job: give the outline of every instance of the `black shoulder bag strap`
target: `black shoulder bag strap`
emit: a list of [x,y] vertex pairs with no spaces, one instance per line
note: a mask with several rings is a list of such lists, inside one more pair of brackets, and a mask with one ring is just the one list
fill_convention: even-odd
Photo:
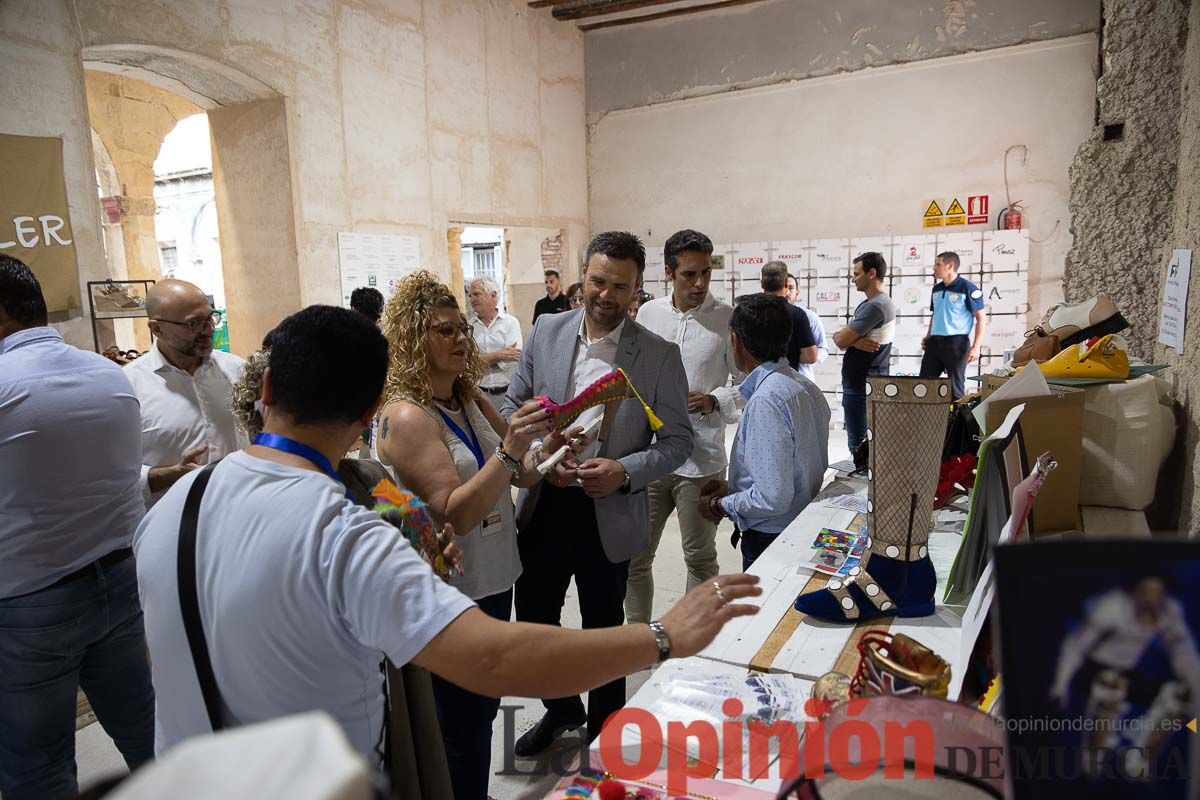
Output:
[[202,469],[190,488],[181,518],[177,556],[177,582],[182,618],[192,658],[212,730],[217,732],[223,729],[220,712],[220,697],[202,625],[197,592],[196,560],[198,519],[201,502],[215,464],[210,464]]

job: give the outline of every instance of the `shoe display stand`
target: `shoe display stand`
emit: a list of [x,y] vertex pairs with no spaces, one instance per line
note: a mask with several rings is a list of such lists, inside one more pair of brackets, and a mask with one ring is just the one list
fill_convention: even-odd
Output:
[[98,336],[98,321],[103,320],[141,318],[148,317],[144,304],[146,296],[155,280],[136,280],[122,281],[106,280],[104,281],[90,281],[86,283],[95,352],[101,352]]
[[[655,705],[673,675],[736,676],[755,670],[793,678],[796,692],[807,697],[816,678],[834,669],[853,676],[858,663],[857,642],[867,630],[881,630],[907,634],[949,662],[953,673],[959,671],[963,606],[938,605],[933,616],[918,618],[881,618],[852,625],[827,623],[805,617],[792,609],[798,594],[821,588],[829,578],[799,569],[810,559],[812,541],[822,528],[853,529],[860,520],[855,512],[824,505],[822,501],[841,494],[866,490],[864,479],[837,478],[830,469],[824,491],[790,524],[747,571],[759,577],[763,595],[755,601],[761,607],[759,614],[732,619],[708,648],[693,658],[668,662],[657,669],[625,706],[646,709]],[[929,554],[940,580],[935,597],[944,595],[942,580],[948,574],[959,545],[965,514],[952,508],[938,511],[928,544]],[[714,764],[711,782],[706,782],[706,795],[717,797],[773,797],[782,785],[776,760],[767,775],[756,780],[726,779]],[[629,725],[622,733],[622,749],[626,763],[636,763],[640,748],[639,732]],[[599,739],[591,747],[592,767],[601,765]],[[665,769],[669,749],[664,745],[661,766]],[[558,789],[547,797],[562,797]],[[805,720],[794,720],[801,727]]]

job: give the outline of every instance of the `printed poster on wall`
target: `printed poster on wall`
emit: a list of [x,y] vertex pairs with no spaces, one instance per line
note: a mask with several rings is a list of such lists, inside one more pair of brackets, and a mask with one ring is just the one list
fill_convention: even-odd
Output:
[[24,262],[38,279],[49,311],[54,312],[80,308],[78,264],[70,221],[63,167],[63,146],[61,138],[31,137],[0,134],[0,251]]
[[399,280],[419,269],[419,238],[414,236],[338,232],[338,247],[343,305],[349,308],[351,293],[361,287],[377,288],[387,299],[391,296]]

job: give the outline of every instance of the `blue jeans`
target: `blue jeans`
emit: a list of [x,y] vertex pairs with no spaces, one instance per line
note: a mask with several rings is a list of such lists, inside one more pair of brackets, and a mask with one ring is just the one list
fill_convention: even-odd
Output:
[[[487,800],[488,791],[493,724],[502,700],[473,693],[433,674],[432,678],[437,713],[448,763],[455,800]],[[477,600],[478,608],[491,617],[505,621],[511,618],[514,589],[510,588],[505,591]]]
[[849,389],[843,387],[842,403],[845,414],[845,427],[847,434],[849,449],[853,452],[862,442],[866,436],[867,423],[865,390]]
[[93,563],[90,574],[67,583],[0,601],[0,792],[6,800],[71,797],[76,794],[75,733],[77,690],[82,687],[101,725],[113,740],[131,770],[154,757],[154,700],[133,556],[103,569]]
[[743,560],[743,572],[748,571],[750,567],[771,543],[775,541],[779,534],[770,534],[753,531],[741,532],[740,544]]

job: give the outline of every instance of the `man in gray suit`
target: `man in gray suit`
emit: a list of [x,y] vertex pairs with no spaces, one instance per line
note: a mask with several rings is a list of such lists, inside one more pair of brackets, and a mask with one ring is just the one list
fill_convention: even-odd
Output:
[[[597,234],[587,249],[583,309],[539,318],[521,356],[501,410],[505,418],[533,396],[545,395],[560,403],[568,401],[600,377],[618,367],[624,369],[638,391],[665,424],[655,433],[636,398],[623,401],[605,442],[592,441],[578,457],[562,461],[540,484],[520,492],[515,513],[523,572],[515,587],[517,620],[557,625],[570,579],[575,578],[584,629],[624,624],[623,605],[630,558],[648,547],[650,526],[646,485],[675,471],[692,453],[693,433],[688,417],[687,380],[678,348],[627,318],[627,311],[640,286],[645,266],[644,246],[636,236],[621,231]],[[589,691],[587,713],[579,696],[544,701],[547,711],[539,723],[516,742],[515,753],[525,758],[546,749],[560,731],[587,723],[588,738],[596,737],[608,716],[625,704],[625,680],[621,679]],[[600,406],[580,416],[579,425],[602,412]]]

